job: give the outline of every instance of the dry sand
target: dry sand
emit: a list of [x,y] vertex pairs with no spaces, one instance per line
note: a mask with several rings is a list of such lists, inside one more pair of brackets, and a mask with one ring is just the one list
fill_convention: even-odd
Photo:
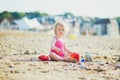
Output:
[[93,60],[92,62],[85,62],[85,67],[80,67],[82,66],[78,63],[74,63],[49,61],[41,61],[37,59],[38,55],[43,54],[49,54],[51,41],[53,35],[49,33],[47,33],[41,32],[43,33],[35,32],[31,32],[13,31],[0,31],[0,80],[47,80],[95,80],[120,80],[120,61],[117,61],[120,55],[120,37],[107,37],[83,36],[79,36],[75,39],[74,40],[70,39],[67,37],[65,38],[66,42],[66,44],[70,50],[80,53],[84,59],[86,54],[89,54]]

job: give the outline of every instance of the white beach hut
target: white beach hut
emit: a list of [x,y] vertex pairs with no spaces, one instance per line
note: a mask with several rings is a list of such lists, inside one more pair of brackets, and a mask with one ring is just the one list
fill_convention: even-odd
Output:
[[17,25],[19,30],[34,30],[37,31],[45,29],[44,28],[37,20],[36,18],[32,19],[31,20],[26,17],[24,17],[24,18],[20,20],[16,20],[14,21]]
[[11,29],[11,26],[9,20],[5,18],[5,19],[2,20],[0,25],[0,29]]

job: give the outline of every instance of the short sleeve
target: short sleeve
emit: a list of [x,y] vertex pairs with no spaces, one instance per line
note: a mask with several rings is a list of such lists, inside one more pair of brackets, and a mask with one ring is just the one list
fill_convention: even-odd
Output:
[[51,47],[55,47],[56,39],[54,36],[51,42]]

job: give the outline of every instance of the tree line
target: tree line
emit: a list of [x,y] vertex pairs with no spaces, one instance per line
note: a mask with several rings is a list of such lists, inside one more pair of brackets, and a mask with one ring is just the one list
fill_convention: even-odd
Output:
[[42,13],[35,11],[37,12],[13,12],[3,11],[5,12],[1,12],[0,15],[0,19],[2,19],[6,18],[10,20],[19,19],[24,18],[22,17],[26,16],[31,19],[32,18],[45,16],[49,16],[48,15],[47,13]]

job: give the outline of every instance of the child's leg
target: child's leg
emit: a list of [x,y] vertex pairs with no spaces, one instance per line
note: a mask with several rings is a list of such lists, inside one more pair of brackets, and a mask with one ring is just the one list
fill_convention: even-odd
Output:
[[66,52],[64,59],[65,58],[67,62],[71,62],[76,63],[78,61],[74,58],[71,58],[71,54],[67,54]]
[[52,52],[53,53],[49,53],[51,54],[49,55],[52,60],[59,61],[64,61],[65,59],[56,54]]
[[71,54],[65,53],[64,57],[66,57],[64,58],[70,57]]

